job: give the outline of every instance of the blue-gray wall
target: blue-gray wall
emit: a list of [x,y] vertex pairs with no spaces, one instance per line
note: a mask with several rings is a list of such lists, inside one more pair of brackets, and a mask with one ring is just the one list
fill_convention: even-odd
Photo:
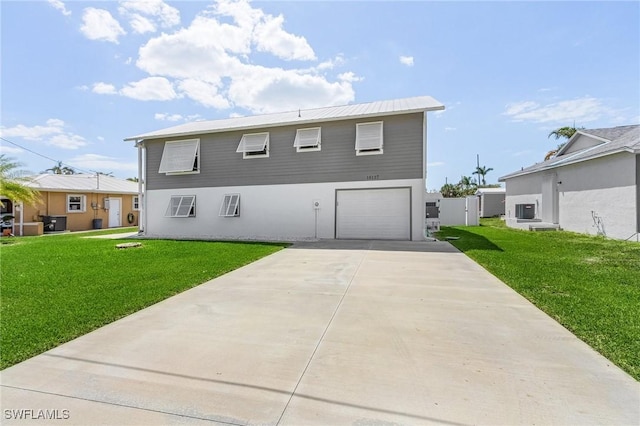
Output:
[[[260,129],[253,129],[249,132],[237,131],[176,138],[145,140],[146,152],[146,186],[147,190],[207,187],[330,182],[422,178],[424,166],[423,141],[423,113],[408,114],[356,120],[337,121],[301,126],[290,126]],[[166,175],[158,172],[165,140],[200,138],[200,174]],[[355,145],[356,123],[384,121],[384,154],[356,156]],[[241,153],[235,153],[243,133],[257,133],[263,131],[270,132],[270,157],[243,159]],[[296,130],[302,127],[322,127],[322,151],[298,153],[293,146]]]

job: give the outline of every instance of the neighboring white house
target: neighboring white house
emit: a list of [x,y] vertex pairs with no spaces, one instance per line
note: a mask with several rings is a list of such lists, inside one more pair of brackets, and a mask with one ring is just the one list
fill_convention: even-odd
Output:
[[141,206],[141,231],[148,237],[267,240],[338,239],[379,239],[424,240],[427,112],[445,109],[442,104],[429,96],[412,98],[190,123],[125,139],[137,143],[139,158],[140,180],[145,183]]
[[478,188],[475,195],[479,198],[479,211],[480,217],[484,218],[500,216],[505,214],[505,204],[506,188]]
[[506,221],[509,226],[527,229],[535,221],[575,232],[602,235],[617,239],[633,239],[640,230],[640,124],[610,128],[578,130],[554,158],[499,178],[506,184]]

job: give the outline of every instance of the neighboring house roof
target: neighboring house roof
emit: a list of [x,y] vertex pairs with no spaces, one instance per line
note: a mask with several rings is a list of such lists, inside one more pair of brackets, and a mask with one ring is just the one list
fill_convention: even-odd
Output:
[[490,193],[504,194],[506,193],[506,189],[501,187],[499,188],[478,188],[475,194],[476,195],[478,195]]
[[323,121],[373,117],[402,114],[416,112],[443,110],[445,106],[430,96],[417,97],[394,100],[311,109],[261,115],[214,120],[192,122],[152,132],[126,138],[125,141],[157,138],[170,136],[172,137],[237,130],[245,130],[255,128],[263,128],[287,125],[306,124]]
[[[519,171],[500,177],[498,181],[503,181],[510,178],[555,168],[600,157],[614,154],[622,152],[640,153],[640,125],[629,125],[610,128],[590,129],[585,129],[579,130],[572,136],[564,147],[560,150],[556,156],[546,161],[524,168]],[[571,152],[571,146],[579,139],[581,135],[589,137],[598,141],[596,145],[577,151]]]
[[117,178],[105,175],[81,174],[64,175],[60,174],[41,174],[30,178],[26,185],[41,191],[62,192],[66,191],[73,192],[86,192],[136,194],[138,193],[138,183]]

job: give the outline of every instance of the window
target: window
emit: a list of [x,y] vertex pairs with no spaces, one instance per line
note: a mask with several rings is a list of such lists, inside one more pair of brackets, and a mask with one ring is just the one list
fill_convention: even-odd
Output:
[[356,144],[355,142],[356,155],[364,155],[383,154],[383,122],[372,122],[370,123],[360,123],[356,125]]
[[191,140],[169,141],[165,142],[163,153],[159,169],[159,173],[174,174],[199,173],[199,139],[189,139]]
[[219,216],[224,217],[235,217],[240,216],[240,205],[239,207],[240,194],[225,194],[224,198],[220,209]]
[[296,147],[296,152],[317,151],[321,151],[321,127],[316,128],[298,129],[296,135],[294,142],[294,147]]
[[243,152],[243,159],[250,158],[269,157],[269,132],[264,133],[244,134],[242,137],[236,152]]
[[172,196],[168,207],[165,214],[165,217],[195,217],[195,201],[196,197],[193,195],[189,196]]
[[132,198],[132,202],[133,210],[136,211],[140,210],[139,203],[139,196],[133,196]]
[[81,213],[86,211],[86,195],[75,195],[67,194],[67,213]]

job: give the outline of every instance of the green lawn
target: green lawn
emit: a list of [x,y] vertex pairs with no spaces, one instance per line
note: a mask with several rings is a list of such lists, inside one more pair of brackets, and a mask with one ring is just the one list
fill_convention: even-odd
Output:
[[460,238],[449,242],[521,294],[580,338],[635,378],[640,381],[640,243],[605,239],[567,232],[534,232],[509,229],[498,219],[482,221],[482,227],[443,227],[438,237],[456,236]]
[[108,230],[96,232],[19,238],[2,238],[0,249],[0,370],[157,302],[279,250],[285,245],[277,244],[156,240],[134,240],[143,243],[141,248],[115,249],[116,244],[133,240],[118,240],[83,238],[90,235],[113,232]]

